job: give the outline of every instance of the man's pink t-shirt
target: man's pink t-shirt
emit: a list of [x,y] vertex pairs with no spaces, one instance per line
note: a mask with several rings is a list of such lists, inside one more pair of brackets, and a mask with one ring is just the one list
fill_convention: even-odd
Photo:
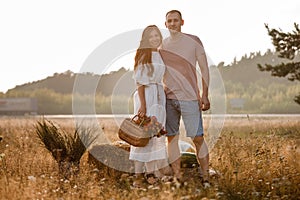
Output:
[[179,33],[179,35],[175,37],[169,37],[163,40],[162,47],[160,51],[161,55],[166,66],[166,70],[164,78],[164,85],[167,99],[188,100],[200,100],[200,95],[197,77],[196,63],[205,52],[202,43],[198,37],[196,36],[183,33]]

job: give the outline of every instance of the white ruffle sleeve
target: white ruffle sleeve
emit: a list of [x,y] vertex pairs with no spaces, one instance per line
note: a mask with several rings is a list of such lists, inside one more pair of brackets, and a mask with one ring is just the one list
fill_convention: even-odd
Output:
[[151,81],[151,77],[148,76],[149,69],[148,68],[146,65],[139,65],[133,76],[134,81],[135,79],[136,84],[145,85],[149,85]]

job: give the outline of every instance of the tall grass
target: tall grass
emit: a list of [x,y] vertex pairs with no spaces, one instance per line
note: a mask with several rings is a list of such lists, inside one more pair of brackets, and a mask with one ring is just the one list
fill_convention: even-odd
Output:
[[39,121],[38,120],[35,126],[37,135],[40,139],[46,149],[50,152],[52,156],[57,162],[59,166],[59,170],[60,174],[67,178],[74,174],[77,174],[79,170],[80,159],[85,152],[95,141],[97,139],[96,128],[92,126],[77,125],[73,134],[68,133],[58,126],[51,121],[46,119],[43,119]]
[[[300,156],[300,126],[299,119],[278,120],[260,119],[231,119],[227,120],[220,136],[211,153],[210,168],[218,173],[211,177],[212,187],[204,191],[200,183],[196,168],[188,169],[183,169],[188,180],[187,184],[181,187],[169,182],[149,187],[146,183],[142,189],[135,189],[131,187],[133,179],[132,174],[125,173],[121,174],[119,179],[114,178],[114,173],[106,174],[94,166],[89,164],[87,150],[81,157],[78,175],[66,180],[59,173],[59,168],[54,157],[42,144],[36,133],[36,126],[37,120],[33,118],[0,118],[0,134],[3,138],[0,144],[0,152],[3,156],[0,163],[0,199],[135,199],[192,199],[299,199],[300,193],[300,168],[299,164]],[[110,141],[117,141],[117,126],[113,120],[104,120],[99,120],[103,127],[104,133]],[[71,119],[56,119],[52,122],[67,134],[74,135],[76,128]],[[47,123],[48,128],[53,126]]]

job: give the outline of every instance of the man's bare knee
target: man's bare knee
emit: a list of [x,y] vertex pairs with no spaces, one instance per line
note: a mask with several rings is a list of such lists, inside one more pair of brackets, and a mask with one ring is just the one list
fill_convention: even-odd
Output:
[[168,148],[169,162],[172,163],[178,159],[180,158],[180,149],[178,144],[179,136],[180,135],[177,135],[173,136],[169,136],[168,139]]
[[194,138],[193,141],[196,147],[197,153],[198,158],[201,159],[207,157],[209,153],[208,150],[208,148],[204,140],[203,136],[198,136]]
[[174,135],[172,136],[167,136],[168,142],[169,143],[173,142],[171,141],[175,142],[179,140],[179,135]]
[[195,143],[196,148],[200,148],[204,140],[203,136],[197,136],[193,139],[194,145]]

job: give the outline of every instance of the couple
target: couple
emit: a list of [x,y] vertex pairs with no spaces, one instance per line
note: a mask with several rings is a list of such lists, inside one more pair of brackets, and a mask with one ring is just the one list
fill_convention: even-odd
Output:
[[[142,174],[145,173],[146,181],[150,184],[154,184],[167,170],[170,162],[174,177],[179,181],[182,181],[182,175],[180,169],[180,150],[178,145],[179,137],[179,127],[181,116],[184,123],[187,136],[192,138],[196,148],[198,161],[201,167],[203,175],[203,182],[205,187],[209,185],[209,176],[208,172],[209,166],[209,156],[208,149],[203,136],[202,111],[208,110],[210,107],[208,96],[209,74],[207,61],[204,49],[200,40],[197,36],[185,34],[181,32],[181,27],[184,23],[180,11],[176,10],[172,10],[166,13],[165,25],[169,30],[170,36],[163,40],[162,35],[157,26],[151,25],[144,29],[140,43],[135,56],[134,73],[134,77],[137,87],[137,91],[134,96],[134,112],[141,116],[156,116],[157,120],[164,125],[168,133],[167,134],[168,145],[166,145],[166,137],[153,137],[145,147],[137,147],[131,146],[129,159],[134,161],[137,181],[141,180]],[[202,78],[202,96],[200,96],[200,91],[198,86],[196,65],[197,61],[200,67]]]

